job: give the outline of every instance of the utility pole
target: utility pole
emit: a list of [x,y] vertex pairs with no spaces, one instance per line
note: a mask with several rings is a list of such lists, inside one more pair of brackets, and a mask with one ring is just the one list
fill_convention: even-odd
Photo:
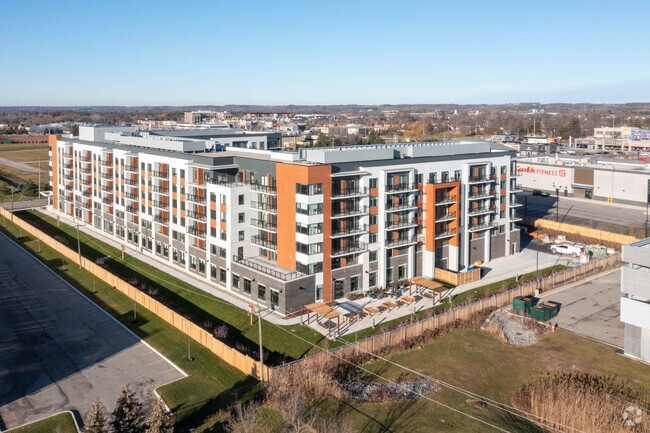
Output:
[[77,232],[78,250],[78,255],[79,265],[79,269],[81,269],[82,265],[81,257],[80,244],[79,228],[79,224],[78,221],[76,226],[77,228]]
[[40,198],[41,186],[41,161],[39,158],[38,173],[38,195]]
[[261,320],[261,311],[259,305],[257,303],[258,325],[259,336],[260,356],[260,380],[263,385],[264,381],[264,374],[263,353],[262,333]]
[[538,232],[536,238],[535,236],[536,242],[536,289],[538,292],[539,288],[539,234]]
[[11,211],[11,221],[13,222],[14,204],[14,187],[12,185],[12,194]]
[[560,223],[559,222],[559,188],[556,188],[556,222]]

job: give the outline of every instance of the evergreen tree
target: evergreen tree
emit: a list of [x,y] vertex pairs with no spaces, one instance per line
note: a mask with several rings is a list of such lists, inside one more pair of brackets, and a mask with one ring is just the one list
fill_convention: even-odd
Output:
[[173,433],[173,423],[171,418],[167,412],[161,400],[159,400],[154,408],[152,413],[148,420],[146,433]]
[[27,182],[23,185],[22,189],[22,193],[27,196],[32,197],[34,197],[38,195],[38,186],[33,181],[29,180],[27,180]]
[[113,419],[110,424],[112,433],[144,433],[145,426],[144,421],[144,415],[142,409],[142,405],[133,392],[126,386],[121,392],[117,399],[115,409],[112,413]]
[[106,419],[104,413],[104,408],[100,401],[97,398],[93,403],[90,411],[86,415],[84,422],[85,426],[83,430],[84,433],[106,433]]

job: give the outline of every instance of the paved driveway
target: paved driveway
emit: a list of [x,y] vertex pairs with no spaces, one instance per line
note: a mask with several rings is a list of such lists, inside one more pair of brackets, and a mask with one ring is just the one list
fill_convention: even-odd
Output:
[[620,321],[621,271],[618,269],[608,274],[596,277],[590,281],[576,284],[558,293],[547,295],[542,299],[562,303],[558,316],[552,321],[558,323],[560,328],[566,329],[575,333],[608,343],[622,348],[624,341],[624,324]]
[[113,410],[116,398],[121,388],[128,383],[135,390],[147,409],[151,408],[155,402],[154,388],[183,377],[180,371],[51,272],[34,258],[0,234],[0,430],[9,429],[68,409],[83,417],[90,407],[92,401],[98,396],[109,412]]

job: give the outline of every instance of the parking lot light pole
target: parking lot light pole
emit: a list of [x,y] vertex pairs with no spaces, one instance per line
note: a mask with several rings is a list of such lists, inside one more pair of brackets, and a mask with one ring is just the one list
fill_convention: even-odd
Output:
[[559,188],[556,188],[556,222],[559,222]]

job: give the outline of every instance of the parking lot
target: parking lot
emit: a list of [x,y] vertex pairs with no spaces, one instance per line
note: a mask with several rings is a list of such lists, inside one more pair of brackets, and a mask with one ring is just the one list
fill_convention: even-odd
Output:
[[622,348],[624,341],[624,325],[620,320],[621,272],[619,268],[604,275],[599,275],[589,280],[571,285],[567,288],[544,296],[541,300],[549,300],[560,303],[561,307],[558,316],[552,320],[558,324],[560,328]]
[[118,393],[127,383],[144,403],[145,409],[150,409],[155,403],[154,388],[185,376],[175,366],[154,351],[32,257],[4,236],[0,234],[0,430],[13,428],[54,414],[64,410],[72,410],[79,420],[89,409],[92,401],[98,397],[110,413],[113,409]]

